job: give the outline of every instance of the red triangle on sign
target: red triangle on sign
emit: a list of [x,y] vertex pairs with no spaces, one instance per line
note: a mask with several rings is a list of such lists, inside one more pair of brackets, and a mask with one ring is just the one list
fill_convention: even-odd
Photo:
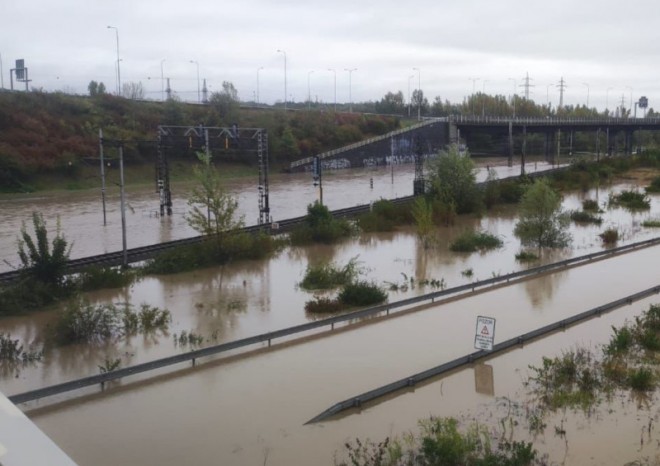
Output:
[[489,335],[489,333],[487,327],[488,326],[484,326],[481,332],[482,335]]

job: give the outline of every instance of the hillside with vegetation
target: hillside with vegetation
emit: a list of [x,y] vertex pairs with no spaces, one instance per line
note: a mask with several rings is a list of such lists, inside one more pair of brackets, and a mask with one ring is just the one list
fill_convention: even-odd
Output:
[[[124,154],[127,165],[152,164],[155,160],[157,129],[158,125],[192,125],[202,123],[207,126],[230,126],[267,128],[271,163],[281,167],[287,162],[391,131],[400,127],[399,118],[385,116],[298,110],[286,113],[272,108],[240,108],[232,93],[232,86],[228,85],[225,92],[213,94],[207,105],[194,105],[172,100],[161,102],[141,101],[100,93],[89,96],[78,96],[61,93],[0,91],[0,191],[8,192],[30,190],[34,179],[44,175],[56,175],[64,179],[80,177],[86,166],[96,165],[99,152],[99,129],[103,130],[104,140],[124,140]],[[257,159],[235,152],[228,155],[233,162],[255,164]],[[179,156],[196,160],[192,154],[173,154]]]

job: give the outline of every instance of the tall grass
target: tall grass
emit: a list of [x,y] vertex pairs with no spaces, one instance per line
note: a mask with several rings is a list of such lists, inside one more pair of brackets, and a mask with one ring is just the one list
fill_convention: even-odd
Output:
[[345,266],[339,267],[333,263],[328,263],[316,265],[308,265],[304,277],[299,286],[304,289],[309,290],[330,289],[347,284],[354,280],[359,273],[359,269],[357,261],[357,257],[350,260]]

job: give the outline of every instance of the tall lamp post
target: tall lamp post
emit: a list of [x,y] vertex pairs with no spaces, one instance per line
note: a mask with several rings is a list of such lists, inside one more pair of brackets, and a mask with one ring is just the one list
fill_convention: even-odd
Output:
[[613,89],[613,87],[608,87],[606,90],[606,110],[608,113],[608,117],[609,115],[609,91]]
[[117,95],[120,96],[121,94],[121,88],[120,67],[119,44],[118,28],[113,26],[107,26],[108,29],[114,29],[116,33],[116,40],[117,62]]
[[589,83],[581,83],[587,87],[587,94],[586,105],[587,109],[589,108],[589,104],[590,90]]
[[200,92],[200,85],[199,68],[199,64],[198,62],[194,60],[190,60],[190,64],[191,63],[196,65],[197,75],[197,85],[198,103],[202,102],[201,101]]
[[161,100],[163,101],[165,100],[164,87],[164,70],[163,65],[166,60],[167,59],[163,59],[160,61],[161,81]]
[[334,110],[336,114],[337,108],[337,103],[336,84],[336,70],[334,69],[328,69],[328,71],[330,71],[334,73]]
[[349,69],[343,69],[349,73],[349,113],[352,113],[352,80],[351,82],[352,76],[352,72],[357,70],[357,68],[353,68]]
[[415,77],[414,75],[410,75],[408,78],[408,117],[410,117],[411,113],[411,100],[410,87],[410,83],[411,79]]
[[516,98],[517,80],[514,78],[509,78],[507,79],[513,81],[513,91],[512,98],[513,114],[513,118],[517,117],[516,116],[516,101],[515,96]]
[[421,102],[422,98],[421,93],[421,72],[420,68],[414,67],[413,70],[417,71],[418,75],[418,121],[421,121]]
[[311,110],[311,94],[310,77],[314,72],[314,70],[309,70],[311,71],[308,71],[307,79],[308,95],[308,110]]
[[278,53],[282,53],[284,57],[284,110],[286,113],[287,109],[287,56],[285,51],[283,50],[278,49],[277,51]]
[[471,112],[474,117],[474,98],[476,87],[476,81],[478,81],[481,79],[477,77],[472,77],[474,78],[468,78],[469,81],[472,81],[473,86],[472,90],[471,107]]
[[260,70],[264,69],[264,67],[260,67],[257,69],[256,76],[257,77],[256,84],[256,100],[257,106],[260,102],[260,85],[259,76]]
[[482,85],[482,117],[485,117],[485,91],[486,83],[489,81],[485,79],[484,78]]

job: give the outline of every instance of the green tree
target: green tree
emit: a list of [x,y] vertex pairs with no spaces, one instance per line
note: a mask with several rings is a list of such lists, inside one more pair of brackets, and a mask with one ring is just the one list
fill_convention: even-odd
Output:
[[453,144],[445,151],[441,151],[438,157],[428,162],[429,178],[431,184],[430,195],[445,205],[454,206],[458,214],[480,211],[482,204],[481,194],[476,185],[476,169],[467,151],[463,154],[459,153],[457,145]]
[[290,127],[286,126],[283,131],[280,140],[280,151],[283,156],[290,159],[297,158],[300,154],[300,150],[296,139]]
[[33,212],[32,217],[34,232],[34,239],[28,232],[24,222],[18,242],[18,254],[22,264],[22,269],[27,276],[49,285],[62,286],[64,282],[66,264],[69,258],[70,248],[67,241],[61,233],[58,219],[56,235],[49,246],[46,224],[41,213]]
[[210,105],[215,108],[219,114],[221,119],[227,124],[232,123],[237,119],[238,115],[239,105],[238,92],[232,83],[227,81],[223,81],[222,86],[222,91],[212,93],[209,99]]
[[403,94],[400,90],[397,93],[389,92],[379,101],[375,103],[375,108],[378,113],[393,114],[403,114],[405,109],[404,98]]
[[99,83],[94,80],[91,80],[88,86],[89,95],[93,97],[94,96],[96,96],[101,95],[106,93],[105,85],[101,82]]
[[188,200],[188,204],[191,209],[185,217],[188,223],[194,230],[203,235],[214,235],[219,245],[227,233],[243,226],[243,218],[236,218],[238,203],[225,189],[221,179],[211,160],[211,156],[198,151],[197,155],[202,165],[195,166],[193,170],[195,185]]
[[520,238],[522,244],[527,246],[548,247],[562,247],[567,245],[571,239],[570,235],[566,230],[569,223],[569,217],[561,209],[562,199],[560,194],[553,190],[546,179],[538,179],[527,190],[521,200],[519,210],[519,219],[513,233]]
[[417,235],[422,241],[424,248],[428,248],[433,230],[434,226],[433,215],[433,209],[432,204],[428,202],[424,197],[420,196],[416,198],[412,208],[412,215],[415,221],[417,229]]

